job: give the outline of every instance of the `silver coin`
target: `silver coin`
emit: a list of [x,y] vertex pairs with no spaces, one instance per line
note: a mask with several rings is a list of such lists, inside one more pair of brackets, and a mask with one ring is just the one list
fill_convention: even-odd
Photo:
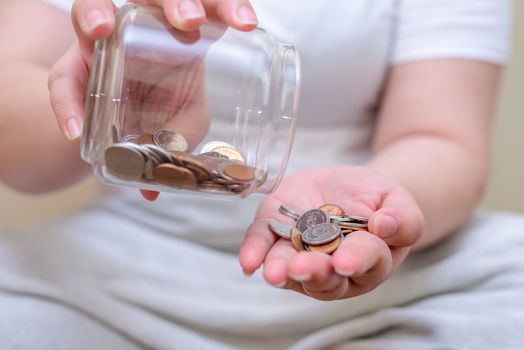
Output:
[[303,232],[302,237],[303,242],[310,245],[322,245],[331,242],[337,238],[340,237],[341,233],[340,227],[338,225],[330,223],[324,223],[310,227]]
[[155,180],[154,179],[153,171],[156,165],[152,159],[147,159],[145,163],[143,178],[149,181]]
[[133,143],[137,141],[139,139],[140,135],[136,134],[129,134],[125,136],[124,136],[120,142],[123,143]]
[[160,162],[167,163],[172,163],[176,165],[178,165],[173,162],[173,157],[171,153],[164,149],[155,145],[149,144],[143,144],[142,147],[149,150],[157,156],[160,160]]
[[368,221],[368,218],[363,216],[353,216],[346,215],[342,216],[331,216],[330,218],[332,222],[343,222],[360,223],[360,224],[369,222]]
[[281,237],[287,239],[291,239],[291,231],[293,228],[292,226],[287,224],[276,221],[271,221],[268,225],[269,229],[276,234]]
[[138,147],[134,147],[137,145],[126,143],[119,144],[108,147],[105,152],[105,162],[107,170],[116,177],[125,180],[137,181],[141,179],[144,173],[146,160]]
[[164,163],[165,161],[160,155],[153,150],[148,147],[140,146],[140,150],[143,154],[145,156],[146,160],[150,160],[155,166],[159,164]]
[[225,147],[234,148],[232,145],[225,142],[219,141],[210,141],[201,146],[199,154],[203,154],[213,152],[213,153],[217,153],[219,152],[214,152],[215,149],[219,147]]
[[358,222],[367,223],[368,221],[368,217],[352,215],[349,215],[351,216],[347,216],[352,220]]
[[162,130],[155,133],[153,137],[153,140],[156,145],[164,149],[164,150],[185,152],[188,148],[188,144],[186,140],[182,135],[175,132],[164,130]]
[[368,224],[366,223],[346,222],[335,222],[335,224],[336,224],[343,228],[348,228],[358,230],[362,229],[366,229],[368,228]]
[[330,223],[329,218],[327,214],[323,211],[318,209],[314,209],[306,212],[300,216],[297,220],[296,224],[296,228],[302,232],[304,232],[311,227],[321,224]]
[[295,220],[297,220],[302,214],[295,210],[290,208],[283,205],[282,204],[279,208],[279,212],[282,214],[292,218]]

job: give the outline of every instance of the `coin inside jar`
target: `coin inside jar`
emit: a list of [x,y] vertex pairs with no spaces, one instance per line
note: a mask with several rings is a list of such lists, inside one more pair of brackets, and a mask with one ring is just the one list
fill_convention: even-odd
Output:
[[141,135],[140,136],[135,142],[140,145],[149,144],[154,144],[153,135],[151,134],[145,133]]
[[218,169],[220,174],[227,178],[230,178],[237,181],[248,182],[254,180],[255,178],[256,169],[246,165],[238,163],[224,163]]
[[145,165],[145,160],[143,154],[137,149],[132,146],[134,144],[127,144],[118,144],[108,147],[105,152],[105,159],[107,170],[113,175],[121,179],[136,181],[141,179],[144,173]]
[[245,159],[243,155],[237,150],[232,147],[223,146],[215,148],[211,151],[216,152],[228,158],[228,159],[240,161],[240,162],[245,163]]
[[185,152],[188,148],[188,144],[185,138],[181,134],[174,132],[165,130],[161,130],[156,132],[153,136],[153,140],[156,145],[166,150],[171,151],[176,151]]
[[174,187],[185,189],[197,189],[197,181],[193,173],[187,169],[171,164],[160,164],[153,169],[153,176],[154,180],[161,184],[169,186]]

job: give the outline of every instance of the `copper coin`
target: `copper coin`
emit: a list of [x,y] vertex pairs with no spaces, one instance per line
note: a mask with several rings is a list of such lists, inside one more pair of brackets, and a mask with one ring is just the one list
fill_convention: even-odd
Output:
[[291,233],[291,241],[295,249],[300,252],[305,250],[302,239],[302,234],[298,229],[294,228],[292,228]]
[[321,224],[329,223],[329,217],[325,212],[318,209],[314,209],[306,212],[300,216],[297,220],[296,224],[296,228],[300,230],[303,234],[308,228]]
[[292,226],[287,224],[276,221],[271,221],[268,225],[269,229],[274,233],[283,238],[287,239],[291,239],[291,232],[293,228]]
[[321,245],[326,244],[334,240],[340,236],[341,231],[339,226],[335,224],[329,223],[323,223],[311,227],[306,230],[302,233],[302,237],[303,241],[309,245]]
[[140,145],[149,144],[154,144],[153,137],[153,136],[154,135],[145,133],[141,135],[140,136],[136,141],[136,143]]
[[160,184],[178,188],[192,190],[197,188],[197,183],[196,179],[194,175],[190,170],[171,164],[160,164],[154,168],[153,173],[154,180]]
[[185,167],[191,171],[192,171],[195,176],[199,182],[206,181],[210,179],[211,177],[210,173],[206,171],[200,167],[196,166],[192,164],[185,164]]
[[141,179],[144,173],[146,160],[136,145],[132,144],[117,144],[107,148],[105,152],[105,162],[107,170],[114,176],[123,180],[127,180],[136,181]]
[[178,151],[171,151],[169,152],[171,155],[173,160],[173,164],[181,166],[183,166],[186,160],[187,160],[192,156],[190,153]]
[[229,178],[237,181],[244,182],[248,182],[254,180],[255,178],[256,169],[246,165],[238,163],[227,163],[229,164],[224,164],[219,167],[219,173],[223,175],[225,178]]
[[331,254],[336,251],[336,250],[340,245],[342,241],[343,240],[339,237],[329,243],[321,245],[309,245],[310,252],[311,251],[320,252],[322,253]]
[[360,223],[349,223],[341,222],[337,222],[335,223],[341,227],[341,229],[364,230],[367,230],[368,226],[366,222],[366,224]]
[[323,211],[330,216],[340,216],[344,215],[344,210],[338,206],[333,204],[326,204],[319,207],[320,208],[318,209]]

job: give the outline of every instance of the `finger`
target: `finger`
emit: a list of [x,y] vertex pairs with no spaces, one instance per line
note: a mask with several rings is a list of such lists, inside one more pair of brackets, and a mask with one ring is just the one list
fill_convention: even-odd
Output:
[[144,198],[149,201],[156,201],[158,198],[160,193],[156,191],[144,190],[140,190],[141,193]]
[[115,8],[111,0],[76,0],[73,5],[72,12],[72,21],[79,40],[79,44],[83,54],[86,58],[91,56],[92,49],[94,41],[108,37],[112,33],[115,22]]
[[420,237],[422,233],[424,225],[424,217],[422,212],[416,202],[406,190],[400,189],[396,189],[388,193],[385,197],[379,210],[372,214],[369,218],[368,228],[370,232],[385,240],[386,243],[391,246],[404,247],[413,245]]
[[254,10],[251,4],[248,0],[202,0],[208,16],[216,16],[229,25],[239,30],[248,31],[253,30],[258,24],[258,20]]
[[56,116],[58,124],[68,139],[75,140],[80,137],[82,128],[82,118],[84,110],[83,104],[84,96],[84,92],[86,88],[88,79],[88,71],[80,56],[79,48],[74,44],[66,53],[53,67],[50,72],[48,80],[48,85],[50,93],[51,104]]
[[279,288],[290,288],[288,276],[288,265],[290,261],[297,253],[290,241],[282,238],[276,242],[268,253],[264,262],[264,266],[263,275],[267,282],[272,285]]
[[268,227],[269,222],[274,220],[290,224],[292,224],[292,219],[285,217],[279,213],[278,209],[282,203],[273,197],[275,196],[267,196],[259,207],[255,219],[246,232],[243,243],[240,250],[239,257],[240,263],[245,273],[250,274],[256,271],[262,264],[266,258],[266,256],[278,238]]
[[388,277],[392,270],[392,258],[389,248],[382,239],[363,231],[358,231],[348,235],[343,241],[333,255],[332,262],[334,269],[339,275],[349,277],[353,283],[352,283],[350,296],[362,294],[373,289]]
[[289,263],[288,272],[288,277],[297,282],[301,283],[305,293],[314,298],[321,300],[335,300],[346,294],[350,286],[348,278],[339,275],[334,272],[331,261],[332,259],[330,255],[314,252],[301,252],[294,257]]

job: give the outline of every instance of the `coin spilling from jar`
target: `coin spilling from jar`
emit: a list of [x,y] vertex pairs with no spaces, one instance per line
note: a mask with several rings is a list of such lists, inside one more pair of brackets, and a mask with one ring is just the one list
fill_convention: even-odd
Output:
[[280,213],[295,220],[295,225],[290,225],[277,221],[271,221],[268,225],[269,229],[280,237],[290,240],[294,247],[298,251],[315,251],[330,254],[334,253],[346,236],[355,231],[368,229],[368,218],[363,216],[347,215],[342,208],[333,204],[326,204],[317,209],[313,209],[302,213],[301,212],[282,205],[279,209]]
[[202,146],[199,154],[188,153],[188,143],[182,135],[171,131],[162,130],[153,134],[129,135],[123,138],[120,142],[116,142],[106,149],[105,153],[106,167],[110,174],[122,180],[143,182],[149,184],[158,184],[173,188],[220,194],[229,194],[234,195],[262,185],[267,179],[267,172],[247,165],[244,156],[234,147],[224,142],[216,141],[209,142]]

